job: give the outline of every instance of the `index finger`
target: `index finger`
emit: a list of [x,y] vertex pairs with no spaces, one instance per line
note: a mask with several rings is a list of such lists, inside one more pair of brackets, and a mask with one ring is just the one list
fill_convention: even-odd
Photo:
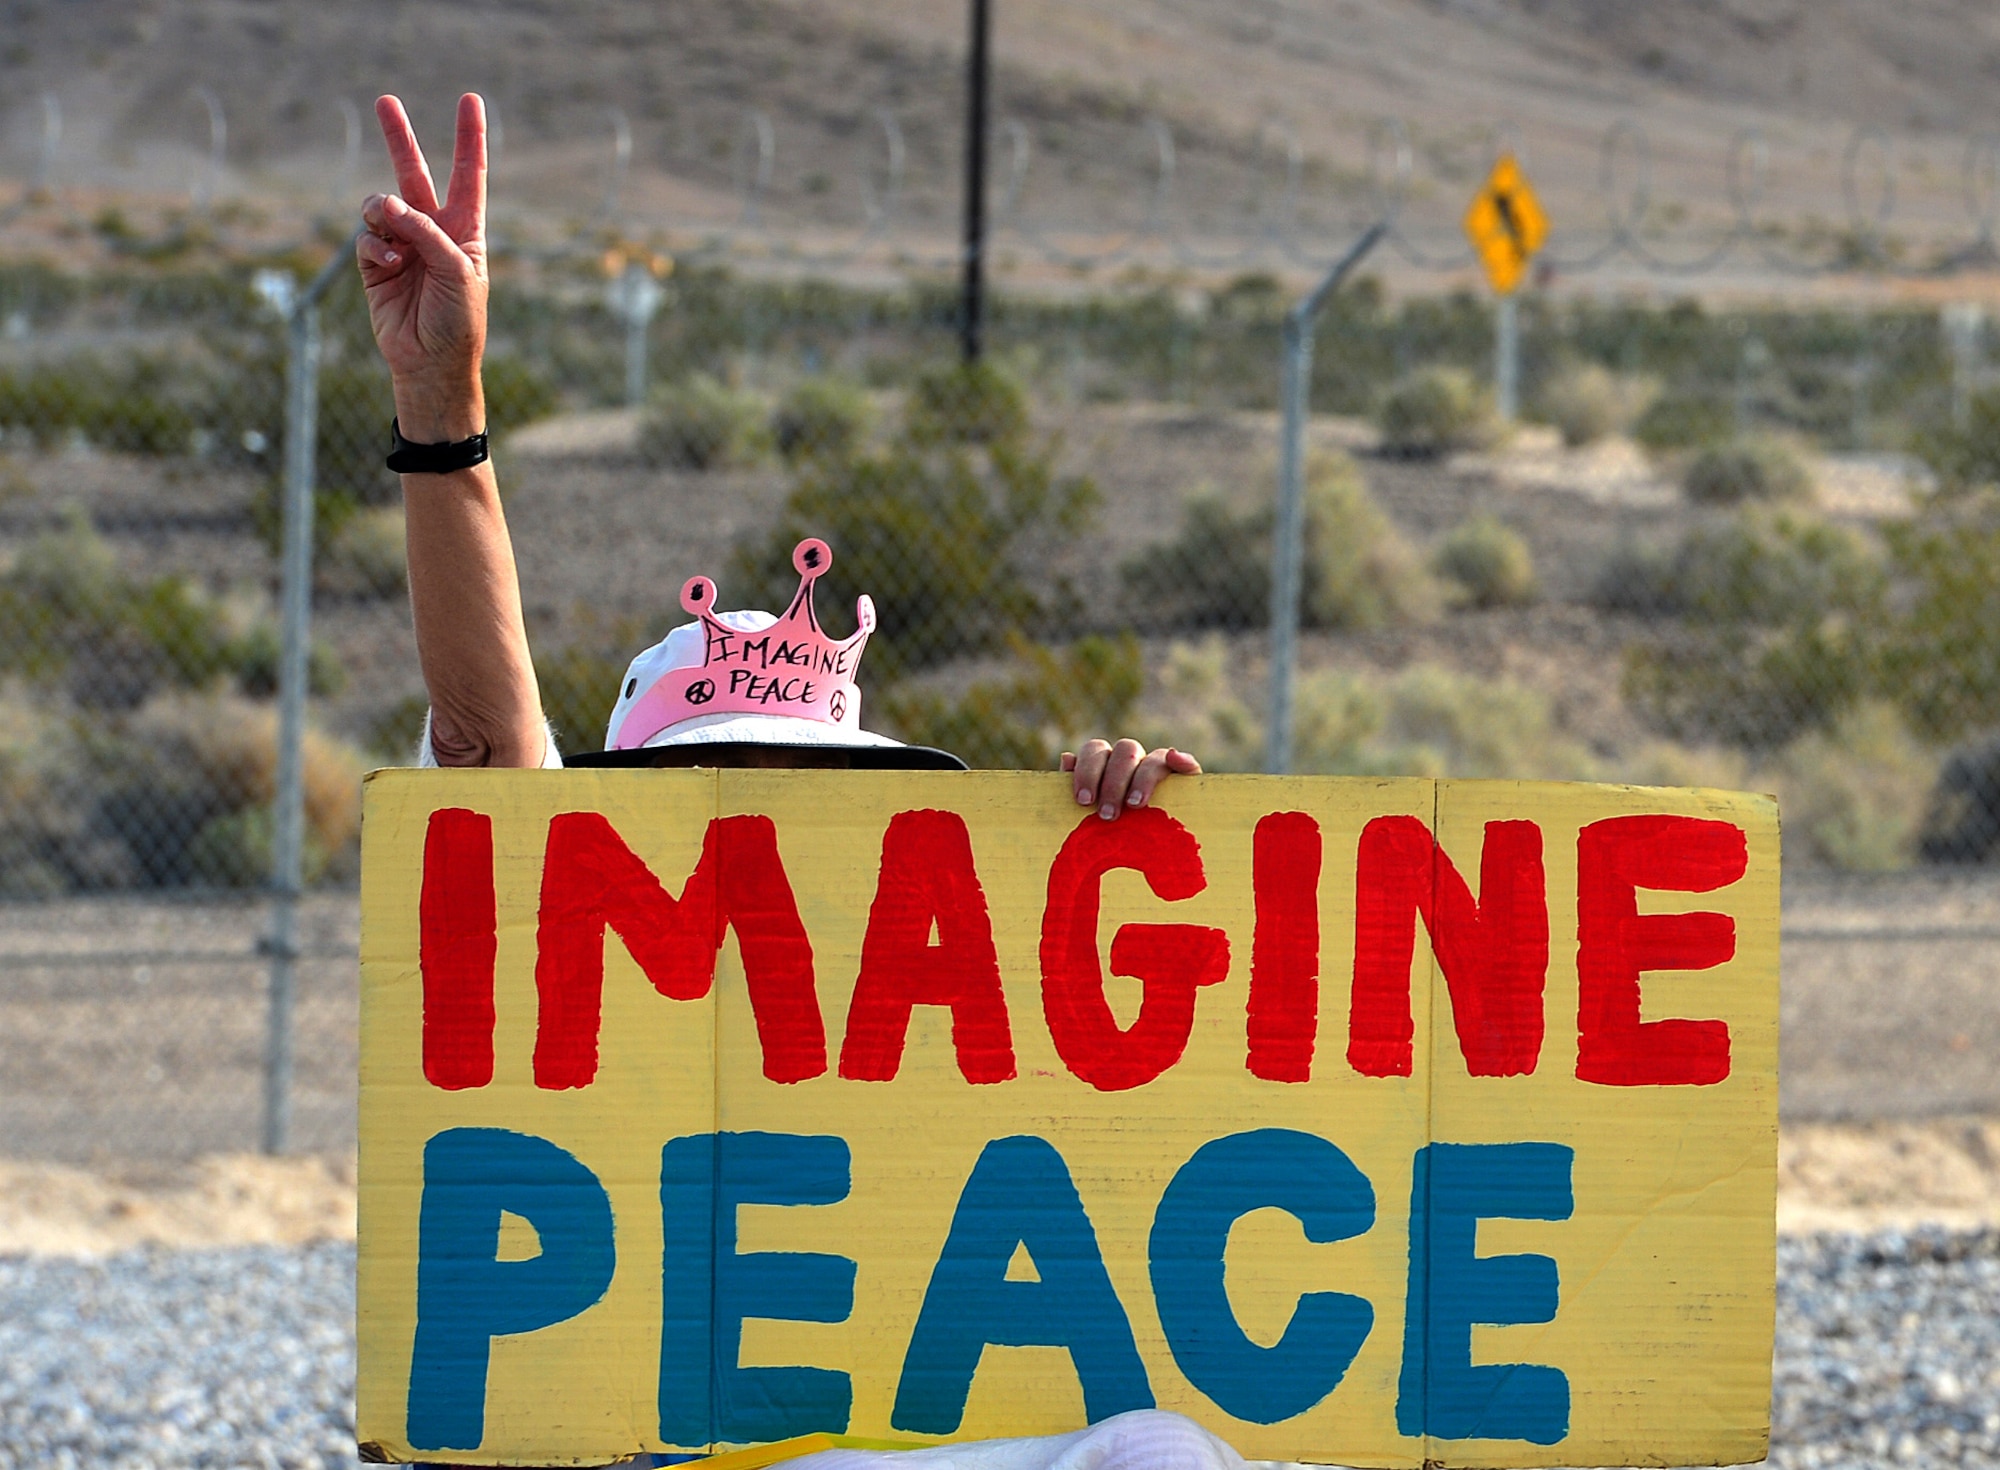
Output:
[[397,179],[398,192],[411,207],[429,214],[437,213],[438,202],[431,174],[403,104],[395,95],[385,95],[377,99],[376,113]]
[[455,212],[466,211],[475,221],[483,219],[486,201],[487,150],[486,119],[483,100],[477,93],[465,93],[458,102],[453,164],[445,203]]

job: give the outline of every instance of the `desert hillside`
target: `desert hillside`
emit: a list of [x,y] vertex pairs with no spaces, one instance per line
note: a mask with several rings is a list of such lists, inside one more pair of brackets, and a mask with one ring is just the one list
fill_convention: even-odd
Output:
[[[1729,139],[1751,127],[1767,138],[1771,164],[1761,214],[1806,243],[1848,221],[1842,161],[1857,126],[1895,134],[1896,229],[1913,242],[1963,227],[1966,143],[2000,126],[2000,9],[1979,0],[1654,0],[996,0],[999,119],[1021,123],[1034,148],[1022,209],[1050,226],[1115,235],[1157,211],[1155,117],[1171,127],[1178,169],[1170,207],[1195,233],[1240,234],[1280,193],[1287,130],[1305,155],[1300,217],[1312,238],[1331,238],[1367,211],[1368,126],[1385,115],[1405,119],[1415,150],[1412,222],[1444,239],[1497,136],[1520,142],[1564,232],[1579,241],[1601,225],[1599,141],[1622,118],[1644,126],[1651,149],[1650,226],[1689,238],[1724,219]],[[47,91],[63,108],[58,180],[110,188],[186,190],[209,128],[194,89],[209,87],[226,105],[231,192],[323,207],[343,187],[341,106],[390,87],[411,95],[421,124],[440,130],[455,91],[475,86],[493,98],[505,133],[499,174],[514,207],[577,219],[600,207],[610,183],[613,108],[629,121],[633,147],[623,207],[634,221],[667,228],[732,218],[738,179],[755,171],[751,107],[773,122],[767,219],[805,229],[847,229],[862,218],[862,175],[881,177],[880,109],[895,115],[906,147],[902,216],[919,234],[947,232],[955,205],[963,6],[924,0],[430,0],[360,0],[334,7],[279,0],[188,0],[184,3],[11,0],[0,45],[1,171],[21,179],[34,171]],[[1881,151],[1870,142],[1852,179],[1866,211],[1884,185]],[[1629,147],[1614,173],[1628,189],[1637,175]],[[372,139],[360,152],[364,176],[379,169]]]

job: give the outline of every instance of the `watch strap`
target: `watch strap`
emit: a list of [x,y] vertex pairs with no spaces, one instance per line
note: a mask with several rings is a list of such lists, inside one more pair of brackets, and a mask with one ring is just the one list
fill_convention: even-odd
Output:
[[392,442],[386,465],[392,472],[442,474],[470,468],[487,461],[489,457],[489,439],[485,430],[461,441],[435,444],[416,444],[403,437],[398,421],[392,418]]

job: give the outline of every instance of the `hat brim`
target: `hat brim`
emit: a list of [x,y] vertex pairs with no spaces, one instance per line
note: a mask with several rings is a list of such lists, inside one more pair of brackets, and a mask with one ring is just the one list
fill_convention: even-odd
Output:
[[[660,730],[643,742],[646,747],[673,745],[728,743],[784,744],[803,746],[894,746],[902,743],[854,724],[839,724],[794,716],[767,714],[726,713],[691,717]],[[607,744],[617,737],[608,732]]]
[[792,752],[799,768],[829,768],[859,770],[969,770],[967,763],[954,754],[930,747],[898,744],[873,745],[760,741],[701,741],[564,755],[565,767],[642,769],[770,767],[772,752]]

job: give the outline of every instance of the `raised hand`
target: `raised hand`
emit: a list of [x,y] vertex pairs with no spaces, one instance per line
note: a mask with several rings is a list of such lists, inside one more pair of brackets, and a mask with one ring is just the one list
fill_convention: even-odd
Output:
[[478,95],[467,93],[458,103],[453,163],[446,199],[440,202],[426,161],[400,99],[388,95],[377,100],[376,112],[395,171],[399,194],[370,196],[361,207],[365,229],[357,241],[357,255],[375,338],[394,378],[398,419],[404,436],[415,442],[447,442],[467,437],[486,428],[479,372],[486,336],[488,280],[485,227],[487,153],[484,106]]

